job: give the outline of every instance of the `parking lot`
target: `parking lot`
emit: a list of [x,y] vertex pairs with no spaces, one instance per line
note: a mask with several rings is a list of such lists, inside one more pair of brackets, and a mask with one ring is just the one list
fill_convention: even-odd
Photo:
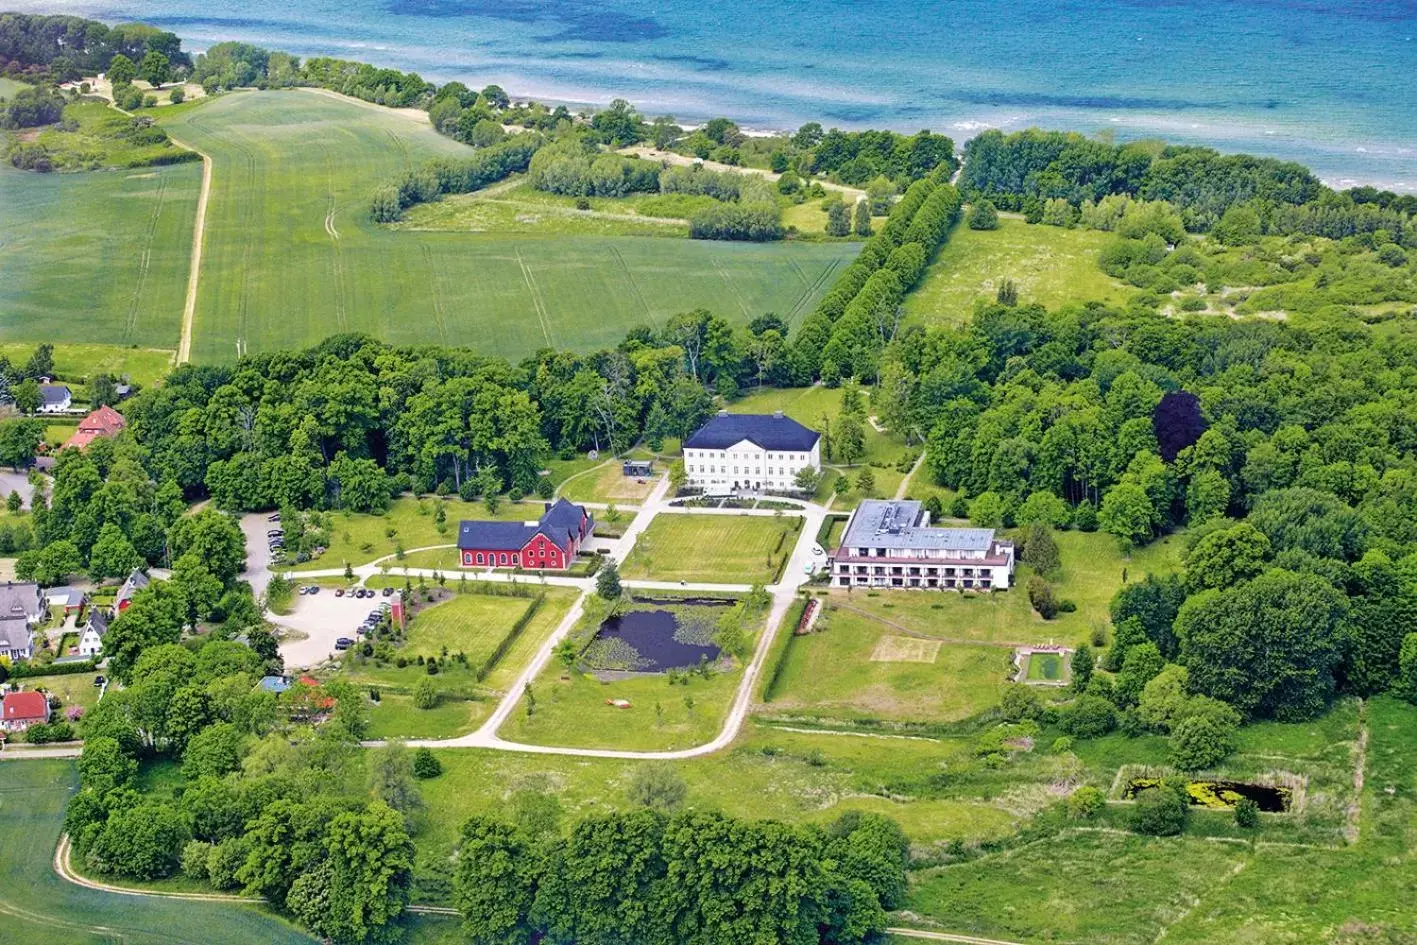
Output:
[[336,641],[342,637],[359,639],[358,630],[368,614],[390,600],[380,595],[372,598],[336,597],[333,589],[327,587],[314,594],[294,596],[292,613],[283,616],[269,615],[272,622],[303,634],[305,639],[289,639],[281,643],[280,651],[288,669],[312,667],[337,656]]

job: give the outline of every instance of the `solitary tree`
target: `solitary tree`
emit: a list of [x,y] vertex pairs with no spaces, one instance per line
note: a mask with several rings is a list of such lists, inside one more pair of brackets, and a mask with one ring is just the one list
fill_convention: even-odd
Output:
[[622,588],[617,563],[612,559],[607,559],[600,570],[597,577],[597,594],[605,600],[616,600],[622,595]]
[[855,205],[853,230],[856,235],[866,237],[872,234],[870,206],[868,201],[862,200]]
[[137,77],[137,67],[130,58],[120,53],[114,56],[110,62],[106,75],[112,85],[117,86],[129,84]]
[[972,207],[968,218],[969,228],[976,230],[993,230],[998,228],[999,222],[997,210],[991,201],[981,200]]

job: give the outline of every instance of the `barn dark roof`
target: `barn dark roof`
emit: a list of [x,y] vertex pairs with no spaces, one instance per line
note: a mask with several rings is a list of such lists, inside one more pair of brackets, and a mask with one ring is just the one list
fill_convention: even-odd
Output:
[[687,449],[725,449],[747,439],[762,449],[798,452],[810,451],[820,438],[819,433],[782,414],[740,414],[720,413],[708,421],[682,445]]
[[461,521],[458,545],[460,549],[469,549],[503,551],[519,551],[539,530],[536,525],[518,522],[480,521]]
[[588,516],[584,508],[563,498],[545,506],[545,510],[538,522],[510,522],[467,520],[460,522],[458,548],[463,549],[503,551],[518,551],[538,533],[544,534],[560,547],[566,547],[568,537],[580,538],[582,522]]

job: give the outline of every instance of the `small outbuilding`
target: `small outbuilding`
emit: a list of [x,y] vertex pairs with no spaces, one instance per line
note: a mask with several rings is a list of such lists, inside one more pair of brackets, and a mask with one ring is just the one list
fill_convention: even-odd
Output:
[[648,460],[625,460],[622,465],[622,472],[625,477],[645,478],[651,475],[653,466],[652,461]]

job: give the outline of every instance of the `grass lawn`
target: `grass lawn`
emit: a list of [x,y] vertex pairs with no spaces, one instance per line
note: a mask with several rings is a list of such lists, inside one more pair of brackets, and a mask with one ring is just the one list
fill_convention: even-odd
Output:
[[[201,168],[196,164],[99,173],[45,174],[17,171],[6,164],[0,167],[0,322],[0,342],[54,342],[57,370],[65,376],[84,376],[100,368],[87,356],[101,351],[104,367],[119,367],[150,383],[155,360],[165,366],[170,355],[144,349],[176,347],[180,330]],[[106,340],[106,346],[89,345],[95,337]]]
[[[393,501],[388,511],[382,515],[336,511],[331,513],[330,544],[325,553],[317,559],[291,567],[294,571],[324,570],[343,567],[346,563],[357,566],[394,554],[400,544],[405,550],[456,543],[459,521],[463,519],[521,521],[539,518],[545,508],[538,500],[518,503],[502,502],[494,516],[489,514],[484,504],[464,502],[460,499],[404,496]],[[433,511],[439,502],[445,503],[445,532],[438,533]],[[390,559],[390,567],[403,564]]]
[[[820,431],[835,421],[840,412],[841,390],[822,386],[802,388],[761,388],[729,404],[728,409],[734,413],[772,413],[779,410],[808,427]],[[890,432],[882,433],[867,422],[865,426],[865,453],[861,463],[895,465],[905,453],[904,438]],[[886,469],[872,468],[877,480],[877,490],[884,494]],[[890,485],[891,493],[904,475],[897,472]],[[860,469],[854,466],[848,468],[853,481]],[[869,411],[870,388],[863,390]],[[824,455],[823,464],[834,462]]]
[[170,945],[174,942],[200,942],[217,940],[232,945],[310,945],[314,940],[259,906],[133,897],[84,888],[61,879],[52,868],[52,856],[62,827],[65,805],[79,784],[73,761],[31,760],[20,762],[0,762],[0,850],[0,911],[5,912],[5,940],[17,942],[43,942],[47,945],[107,945],[119,940],[127,945]]
[[624,578],[664,581],[695,581],[728,584],[770,584],[775,582],[783,561],[791,555],[803,520],[798,515],[766,516],[683,514],[658,514],[639,539],[621,569]]
[[0,77],[0,98],[9,99],[22,90],[29,87],[28,85],[6,77]]
[[[133,383],[149,386],[163,378],[171,370],[176,351],[162,348],[123,347],[112,345],[77,343],[60,343],[55,345],[53,354],[56,376],[71,385],[81,385],[94,375],[102,373],[129,377]],[[23,365],[34,351],[36,345],[25,343],[2,343],[0,353],[14,364]],[[82,390],[75,390],[76,394],[83,395]]]
[[527,610],[533,600],[519,597],[499,597],[469,593],[455,596],[451,599],[420,611],[408,625],[405,655],[439,656],[444,652],[466,654],[470,663],[476,666],[492,654],[512,626]]
[[62,707],[52,717],[63,720],[67,707],[78,705],[87,711],[97,704],[99,689],[92,684],[97,673],[82,673],[29,677],[17,681],[27,690],[43,689],[59,696],[62,701]]
[[158,111],[155,116],[174,137],[211,155],[214,172],[195,328],[194,359],[229,362],[240,353],[310,344],[335,331],[368,331],[394,344],[474,342],[483,354],[517,358],[544,346],[587,351],[617,343],[632,326],[661,325],[672,314],[703,306],[741,323],[770,310],[796,320],[829,288],[833,275],[859,251],[855,244],[745,244],[677,239],[631,239],[619,236],[399,231],[375,225],[368,218],[369,197],[379,182],[435,156],[467,156],[472,150],[403,116],[300,90],[234,93]]
[[973,716],[995,705],[1007,670],[1008,651],[997,647],[949,644],[909,637],[853,612],[831,608],[820,616],[813,634],[792,638],[768,706],[775,712],[849,719],[879,719],[891,721],[949,722]]
[[411,695],[399,693],[385,693],[381,692],[380,703],[369,703],[368,714],[370,725],[368,737],[372,739],[407,738],[451,738],[475,730],[495,709],[495,701],[489,698],[466,699],[445,694],[436,708],[424,710],[414,707]]
[[[831,199],[839,197],[838,193],[827,198],[809,199],[800,204],[787,203],[783,206],[781,219],[784,228],[795,227],[800,233],[820,236],[824,235],[827,221],[827,214],[824,204]],[[872,217],[872,227],[874,232],[879,232],[887,220],[886,216]]]
[[621,198],[589,197],[589,210],[579,210],[576,198],[537,191],[527,183],[499,187],[485,192],[454,196],[410,209],[405,219],[392,227],[397,230],[448,231],[471,233],[533,234],[552,236],[608,236],[689,237],[689,228],[686,217],[698,207],[714,205],[714,198],[677,195],[639,194]]
[[1004,217],[995,231],[977,231],[960,224],[933,260],[919,286],[907,296],[904,306],[906,319],[932,324],[960,325],[970,320],[976,300],[993,301],[1000,281],[1010,279],[1016,284],[1020,303],[1040,303],[1051,309],[1068,302],[1100,301],[1121,302],[1130,291],[1097,268],[1100,249],[1114,237],[1106,232],[1028,224],[1018,218]]
[[1062,564],[1062,576],[1054,585],[1059,596],[1077,603],[1076,613],[1060,613],[1054,620],[1044,621],[1030,607],[1024,585],[1032,569],[1020,564],[1011,590],[972,595],[955,592],[832,590],[832,599],[914,632],[949,640],[986,642],[1003,645],[1056,643],[1069,646],[1086,641],[1095,627],[1107,626],[1109,603],[1122,582],[1122,573],[1125,568],[1129,580],[1139,580],[1149,573],[1165,574],[1179,569],[1183,536],[1169,535],[1124,557],[1113,537],[1097,532],[1055,531]]
[[63,171],[89,171],[104,168],[136,168],[185,160],[196,160],[192,154],[169,141],[153,144],[134,144],[128,135],[134,119],[101,102],[87,101],[65,105],[62,117],[79,125],[75,131],[61,131],[58,126],[51,126],[39,131],[35,142],[49,150],[55,170]]
[[[557,494],[576,502],[591,502],[612,503],[622,508],[635,506],[648,497],[665,471],[663,464],[656,464],[653,475],[640,484],[636,477],[625,476],[622,471],[622,462],[618,458],[597,466],[561,484]],[[603,517],[603,512],[598,512],[596,518]]]

